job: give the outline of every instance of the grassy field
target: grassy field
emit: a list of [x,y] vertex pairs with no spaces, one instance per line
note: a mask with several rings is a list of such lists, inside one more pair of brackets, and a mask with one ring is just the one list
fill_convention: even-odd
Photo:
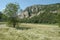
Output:
[[53,25],[41,24],[31,24],[25,23],[21,23],[19,28],[16,28],[8,27],[4,24],[0,24],[0,40],[60,40],[60,29],[57,25]]

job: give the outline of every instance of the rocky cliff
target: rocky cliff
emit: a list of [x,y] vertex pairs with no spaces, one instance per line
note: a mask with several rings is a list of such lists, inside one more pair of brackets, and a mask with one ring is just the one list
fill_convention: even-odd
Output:
[[28,7],[24,10],[23,11],[19,16],[20,18],[24,18],[31,17],[29,18],[36,16],[37,16],[41,13],[45,13],[43,12],[50,13],[57,13],[57,11],[60,7],[60,3],[57,3],[55,4],[43,5],[33,5]]

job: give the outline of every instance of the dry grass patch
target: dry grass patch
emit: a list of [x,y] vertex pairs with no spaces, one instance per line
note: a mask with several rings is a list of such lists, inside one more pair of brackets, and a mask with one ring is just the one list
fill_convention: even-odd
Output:
[[[21,25],[20,23],[20,29],[17,30],[16,28],[8,27],[5,26],[7,25],[0,25],[0,40],[60,40],[60,35],[59,37],[60,33],[59,35],[60,29],[60,28],[57,27],[59,26],[53,25],[49,25],[37,24],[26,24],[22,23]],[[31,29],[26,30],[25,27],[27,28],[27,27]],[[23,29],[25,30],[21,30],[21,27],[25,28]],[[4,26],[6,27],[3,27]]]

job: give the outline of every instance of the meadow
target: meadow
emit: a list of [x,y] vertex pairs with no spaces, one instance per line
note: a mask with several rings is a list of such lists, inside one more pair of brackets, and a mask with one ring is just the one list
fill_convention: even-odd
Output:
[[21,27],[15,28],[6,26],[6,24],[0,24],[0,40],[60,40],[60,28],[56,25],[44,24],[37,24],[25,23],[20,23],[19,27],[20,26]]

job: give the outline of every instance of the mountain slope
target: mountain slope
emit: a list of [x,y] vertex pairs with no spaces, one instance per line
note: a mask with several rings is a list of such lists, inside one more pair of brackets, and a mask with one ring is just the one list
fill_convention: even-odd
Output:
[[22,18],[27,17],[32,17],[36,15],[39,15],[41,13],[45,13],[43,12],[50,13],[57,13],[57,11],[60,7],[60,3],[58,3],[54,4],[44,5],[33,5],[28,7],[22,12],[20,16],[24,17]]

